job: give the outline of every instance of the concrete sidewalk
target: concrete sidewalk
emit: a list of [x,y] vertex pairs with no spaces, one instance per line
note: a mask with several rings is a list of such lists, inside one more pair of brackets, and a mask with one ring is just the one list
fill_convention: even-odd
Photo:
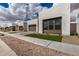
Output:
[[15,52],[11,49],[0,39],[0,56],[17,56]]
[[50,41],[36,38],[29,37],[18,34],[14,33],[16,34],[11,34],[4,32],[0,32],[1,33],[5,34],[6,35],[14,37],[25,41],[33,43],[39,45],[47,47],[53,49],[66,53],[73,55],[77,55],[76,56],[78,55],[79,57],[79,46],[77,45],[68,44],[60,42]]

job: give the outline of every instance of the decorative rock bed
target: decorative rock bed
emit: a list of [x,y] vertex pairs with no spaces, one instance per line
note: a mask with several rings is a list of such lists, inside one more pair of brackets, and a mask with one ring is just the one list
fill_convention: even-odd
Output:
[[12,37],[8,36],[1,36],[0,38],[13,50],[15,51],[17,55],[22,56],[69,56],[69,54],[65,53],[52,49],[38,45],[28,42]]

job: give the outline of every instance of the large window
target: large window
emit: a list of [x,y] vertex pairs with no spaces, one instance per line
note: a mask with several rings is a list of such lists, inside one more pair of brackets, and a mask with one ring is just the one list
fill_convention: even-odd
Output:
[[56,21],[55,19],[55,30],[60,30],[61,28],[61,19],[57,19]]
[[43,27],[44,25],[43,29],[46,30],[61,30],[61,18],[55,18],[57,19],[53,18],[55,19],[51,19],[45,20],[43,22]]
[[44,27],[44,30],[47,30],[48,28],[48,21],[44,21],[43,23]]
[[50,30],[54,28],[53,24],[54,26],[53,20],[49,20],[49,25],[48,23],[49,27]]

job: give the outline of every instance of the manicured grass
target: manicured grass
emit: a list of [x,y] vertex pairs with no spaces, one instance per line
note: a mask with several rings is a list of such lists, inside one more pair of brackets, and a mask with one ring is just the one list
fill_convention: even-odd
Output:
[[35,33],[31,34],[25,35],[26,36],[37,38],[48,40],[61,42],[62,40],[62,36],[50,35],[38,34],[33,34]]

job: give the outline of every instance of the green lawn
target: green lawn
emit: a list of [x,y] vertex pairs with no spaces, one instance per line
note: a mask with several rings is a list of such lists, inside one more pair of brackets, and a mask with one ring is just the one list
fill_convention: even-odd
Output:
[[38,34],[33,34],[35,33],[31,34],[25,35],[26,36],[37,38],[48,40],[61,42],[62,40],[62,36],[50,35]]

